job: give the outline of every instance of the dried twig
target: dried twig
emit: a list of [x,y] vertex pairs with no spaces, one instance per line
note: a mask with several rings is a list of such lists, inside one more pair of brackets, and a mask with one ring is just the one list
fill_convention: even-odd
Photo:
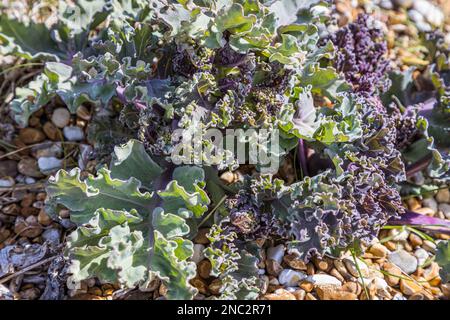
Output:
[[13,273],[0,279],[0,284],[1,284],[5,283],[14,278],[40,266],[52,261],[54,259],[59,255],[56,255],[43,260],[42,260],[23,269],[19,271]]

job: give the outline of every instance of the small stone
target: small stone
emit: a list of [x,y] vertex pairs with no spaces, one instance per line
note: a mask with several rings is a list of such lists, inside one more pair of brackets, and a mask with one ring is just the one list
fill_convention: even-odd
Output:
[[412,247],[414,248],[419,246],[422,245],[423,241],[421,237],[414,233],[410,233],[409,237],[409,241]]
[[33,144],[35,144],[43,141],[46,137],[44,133],[38,129],[27,127],[28,128],[21,129],[19,133],[19,139],[24,143],[28,145]]
[[19,162],[18,167],[18,171],[23,175],[35,178],[41,178],[45,176],[40,172],[37,161],[35,159],[31,158],[24,158]]
[[202,244],[194,244],[194,252],[192,258],[191,256],[191,260],[197,264],[204,259],[204,254],[203,252],[205,248],[206,247]]
[[438,264],[436,262],[432,262],[428,268],[424,270],[423,276],[426,281],[431,282],[434,280],[438,280],[439,281],[435,281],[434,285],[436,286],[440,284],[440,280],[439,273],[440,268]]
[[438,191],[435,197],[436,201],[440,203],[450,203],[450,188],[443,188]]
[[437,211],[438,207],[438,205],[436,201],[433,197],[429,197],[431,198],[427,198],[423,199],[422,203],[423,207],[426,207],[431,209],[435,212]]
[[45,230],[42,234],[42,239],[47,242],[54,246],[56,246],[60,244],[61,233],[59,229],[53,228]]
[[407,9],[411,8],[413,4],[413,0],[393,0],[393,3],[398,7]]
[[285,286],[293,287],[298,286],[300,281],[306,278],[306,274],[302,272],[293,270],[291,269],[285,269],[283,270],[282,270],[278,277],[279,283]]
[[80,141],[84,139],[84,134],[83,129],[77,126],[66,126],[68,127],[64,127],[63,132],[65,138],[69,141]]
[[65,219],[69,218],[70,216],[70,211],[67,209],[62,209],[58,212],[60,213],[58,214],[60,218]]
[[36,217],[31,215],[25,219],[24,218],[20,216],[16,219],[14,227],[14,231],[15,233],[20,235],[21,236],[30,238],[34,238],[40,235],[43,231],[42,227],[38,224],[37,219]]
[[48,226],[53,223],[51,222],[54,221],[50,217],[45,211],[44,209],[39,210],[38,219],[39,224],[44,226]]
[[0,177],[15,177],[17,174],[18,173],[17,168],[17,162],[13,160],[3,160],[5,161],[0,161]]
[[263,297],[267,300],[296,300],[296,296],[288,291],[284,289],[278,289],[273,292],[274,293],[268,294],[267,294]]
[[[359,278],[360,276],[359,272],[361,272],[362,277],[367,277],[369,273],[369,270],[367,265],[359,259],[357,257],[356,261],[357,265],[355,263],[353,259],[345,258],[343,261],[349,273],[353,275],[354,277]],[[359,271],[358,270],[359,267]]]
[[385,257],[389,254],[389,250],[383,245],[380,243],[376,243],[369,248],[369,252],[373,254],[376,257],[384,258]]
[[305,290],[305,292],[310,292],[312,291],[314,287],[313,283],[306,281],[302,281],[299,285],[299,287],[303,290]]
[[400,289],[402,293],[409,296],[419,292],[422,291],[422,287],[414,282],[414,281],[404,279],[400,279]]
[[296,297],[296,300],[304,300],[306,295],[306,292],[305,291],[301,289],[298,289],[291,293]]
[[340,286],[343,284],[337,278],[329,275],[323,274],[313,274],[315,275],[310,275],[305,278],[305,282],[306,281],[310,282],[316,286],[327,285],[331,285]]
[[359,287],[358,283],[354,282],[347,282],[342,286],[342,290],[353,293],[357,295],[360,293],[358,289],[359,289]]
[[428,252],[422,248],[417,248],[419,249],[415,250],[414,254],[416,257],[418,261],[418,265],[421,266],[426,262],[429,256]]
[[277,276],[280,274],[283,269],[281,265],[276,261],[272,259],[268,259],[266,262],[266,269],[269,275],[276,276]]
[[4,188],[8,188],[11,187],[15,185],[15,181],[12,177],[6,176],[2,178],[0,178],[0,187]]
[[320,258],[316,256],[312,258],[312,260],[317,269],[323,271],[327,272],[332,266],[332,261],[331,261],[325,257],[324,258]]
[[39,168],[42,173],[47,174],[60,169],[63,165],[63,160],[59,159],[55,157],[40,157],[38,160],[38,164]]
[[436,244],[428,240],[424,240],[422,246],[422,248],[432,253],[435,253],[436,249]]
[[51,140],[55,141],[62,140],[62,135],[61,131],[51,122],[49,121],[44,124],[43,128],[42,128],[46,136]]
[[340,274],[336,268],[332,268],[329,272],[329,274],[337,278],[339,281],[344,282],[345,280],[345,278]]
[[204,279],[208,279],[210,276],[211,271],[212,267],[210,261],[206,259],[200,261],[197,266],[197,271],[200,277]]
[[389,285],[393,286],[397,285],[399,281],[399,277],[403,276],[402,275],[402,272],[400,268],[393,264],[389,262],[385,262],[383,266],[384,272],[385,270],[388,274],[386,276],[386,280]]
[[206,295],[208,292],[208,287],[206,281],[199,277],[196,277],[192,279],[191,278],[190,283],[196,288],[197,288],[200,293]]
[[296,255],[294,254],[288,254],[283,257],[283,261],[290,267],[297,270],[303,270],[303,271],[307,270],[306,263]]
[[342,260],[336,259],[333,262],[334,265],[337,271],[347,280],[351,278],[352,276],[347,270]]
[[397,249],[397,246],[395,242],[391,241],[388,241],[384,243],[384,244],[388,250],[393,251]]
[[401,293],[397,293],[393,296],[392,300],[407,300]]
[[321,300],[357,300],[357,295],[348,291],[340,290],[334,286],[320,286],[316,288],[316,292],[320,299]]
[[379,277],[374,277],[373,280],[373,282],[377,290],[388,290],[389,286],[387,282],[383,278]]
[[434,216],[436,212],[436,211],[430,208],[426,207],[421,207],[423,208],[419,208],[415,210],[415,212],[423,215],[430,216]]
[[405,241],[408,239],[409,233],[407,230],[405,230],[391,229],[389,233],[389,235],[392,239],[394,241]]
[[14,300],[14,294],[6,287],[4,285],[0,284],[0,301],[5,300]]
[[276,261],[280,265],[283,259],[285,248],[281,243],[280,245],[273,247],[268,248],[267,251],[267,259],[271,259]]
[[88,108],[83,105],[81,105],[77,108],[76,112],[77,116],[81,119],[87,121],[89,121],[91,119],[91,115],[88,109]]
[[316,300],[318,299],[311,294],[312,293],[307,293],[305,297],[305,300]]
[[444,296],[448,299],[450,299],[450,282],[444,284],[443,285],[442,283],[440,287]]
[[219,295],[221,293],[222,285],[222,281],[219,279],[215,279],[209,284],[208,288],[211,293],[211,294],[215,295]]
[[208,231],[209,233],[209,228],[203,228],[199,229],[195,238],[194,239],[194,243],[206,245],[210,243],[209,239],[207,237]]
[[55,126],[59,128],[63,128],[67,126],[69,124],[70,120],[70,115],[69,111],[65,108],[58,108],[54,110],[52,115],[51,120]]
[[407,199],[407,204],[409,209],[413,211],[415,211],[419,208],[421,208],[421,204],[417,198],[411,198]]
[[389,261],[397,266],[405,272],[405,273],[410,274],[416,271],[417,270],[418,262],[416,258],[404,250],[398,250],[388,255],[388,259]]
[[445,218],[450,220],[450,204],[445,203],[441,203],[438,208],[440,212],[441,211],[444,214]]
[[29,288],[24,290],[19,293],[21,301],[22,300],[36,300],[40,295],[40,291],[38,288],[32,287],[34,288]]

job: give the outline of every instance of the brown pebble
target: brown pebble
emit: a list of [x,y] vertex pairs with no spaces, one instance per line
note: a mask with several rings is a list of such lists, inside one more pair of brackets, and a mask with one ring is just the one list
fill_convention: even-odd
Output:
[[313,290],[314,286],[311,282],[306,281],[302,281],[301,283],[300,281],[299,287],[309,293],[310,292]]
[[305,300],[316,300],[318,299],[311,294],[312,293],[307,293],[305,297]]
[[422,290],[422,287],[413,281],[404,279],[400,279],[400,289],[402,293],[409,296],[419,292]]
[[222,281],[219,279],[214,279],[210,284],[208,287],[209,291],[214,295],[220,295],[221,293],[222,285]]
[[339,273],[337,269],[334,268],[329,271],[330,275],[331,275],[335,277],[342,282],[346,281],[345,280],[343,276]]
[[400,279],[398,278],[402,276],[402,272],[400,268],[389,262],[385,262],[383,266],[384,271],[385,271],[393,275],[387,275],[386,274],[385,279],[389,285],[394,286],[398,284]]
[[190,284],[197,288],[200,293],[203,294],[207,294],[208,292],[208,287],[206,283],[203,279],[199,277],[196,277],[190,280]]
[[347,291],[341,290],[335,286],[320,286],[316,288],[316,292],[320,300],[357,300],[357,295],[353,293]]
[[63,140],[63,136],[60,130],[51,122],[46,122],[42,128],[46,136],[51,140],[56,141]]
[[293,294],[296,298],[296,300],[304,300],[306,295],[306,292],[304,291],[305,290],[299,289],[295,291],[294,290]]
[[281,272],[283,269],[281,265],[276,261],[272,259],[268,259],[267,261],[266,259],[266,269],[268,274],[274,276],[278,276]]
[[212,268],[211,263],[208,259],[203,259],[205,260],[200,261],[197,266],[197,271],[200,277],[204,279],[208,279],[210,277],[210,273]]
[[307,264],[307,268],[306,271],[308,275],[314,275],[315,273],[314,265],[310,262]]
[[264,297],[265,299],[270,300],[296,300],[296,296],[288,291],[284,289],[280,288],[280,289],[275,290],[275,292],[270,294],[266,294]]
[[19,139],[24,143],[28,145],[33,144],[35,144],[41,142],[45,139],[45,135],[41,130],[33,128],[27,127],[28,128],[21,129],[19,132]]
[[288,254],[283,257],[283,261],[290,267],[293,269],[298,270],[303,270],[303,271],[307,270],[307,267],[305,262],[296,255],[294,254]]
[[209,228],[202,228],[200,229],[199,229],[197,234],[195,238],[194,239],[194,243],[200,244],[204,244],[205,245],[210,243],[210,242],[206,235],[208,234],[209,230]]
[[390,241],[385,242],[384,244],[386,247],[387,248],[391,251],[395,251],[397,247],[397,246],[394,242]]
[[409,236],[409,241],[412,247],[415,248],[418,246],[422,245],[423,242],[421,237],[416,234],[412,232],[411,232]]

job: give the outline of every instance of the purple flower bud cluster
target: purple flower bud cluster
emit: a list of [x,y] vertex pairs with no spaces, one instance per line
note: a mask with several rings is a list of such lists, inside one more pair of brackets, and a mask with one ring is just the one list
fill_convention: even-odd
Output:
[[382,31],[375,27],[370,27],[370,17],[364,14],[360,14],[354,23],[352,23],[341,29],[329,37],[337,49],[334,65],[336,69],[344,74],[346,80],[352,84],[354,91],[368,95],[373,94],[377,89],[384,91],[388,89],[390,84],[387,74],[390,68],[389,61],[386,57],[387,49],[387,44],[384,40]]

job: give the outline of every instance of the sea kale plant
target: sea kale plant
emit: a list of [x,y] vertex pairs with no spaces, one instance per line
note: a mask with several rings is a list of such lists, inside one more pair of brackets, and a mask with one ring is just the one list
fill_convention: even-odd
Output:
[[[262,287],[258,269],[265,243],[284,242],[290,252],[307,261],[316,255],[338,255],[342,251],[370,243],[387,221],[401,223],[404,216],[413,224],[414,214],[403,209],[400,193],[418,171],[429,181],[449,181],[449,161],[435,143],[436,135],[449,130],[449,122],[439,124],[424,115],[423,103],[402,101],[407,75],[390,72],[384,35],[372,17],[362,15],[353,23],[335,32],[330,17],[331,3],[319,0],[91,0],[80,0],[71,5],[60,2],[58,20],[49,28],[42,24],[26,24],[3,15],[0,19],[0,52],[43,63],[42,71],[25,87],[17,89],[15,99],[10,103],[11,115],[19,125],[26,126],[30,115],[50,103],[65,105],[73,114],[84,103],[96,110],[89,128],[89,140],[95,146],[96,172],[85,172],[78,168],[59,171],[48,180],[46,209],[56,217],[59,210],[68,209],[74,228],[66,243],[71,286],[92,277],[128,288],[150,289],[156,281],[163,281],[169,299],[191,299],[199,292],[195,287],[196,265],[192,260],[194,249],[193,240],[202,229],[209,228],[204,256],[211,261],[211,275],[219,285],[217,297],[224,299],[256,299]],[[233,157],[233,149],[222,157],[231,157],[232,161],[216,161],[207,155],[218,146],[207,133],[212,128],[226,136],[227,129],[278,132],[279,143],[266,151],[279,160],[280,169],[267,175],[260,164],[238,163]],[[435,90],[436,111],[449,116],[449,53],[440,45],[430,74]],[[201,133],[200,152],[182,154],[189,163],[179,163],[171,156],[180,146],[179,129],[186,136]],[[293,168],[288,177],[284,168],[290,164]],[[250,149],[253,144],[245,139],[243,143]]]

